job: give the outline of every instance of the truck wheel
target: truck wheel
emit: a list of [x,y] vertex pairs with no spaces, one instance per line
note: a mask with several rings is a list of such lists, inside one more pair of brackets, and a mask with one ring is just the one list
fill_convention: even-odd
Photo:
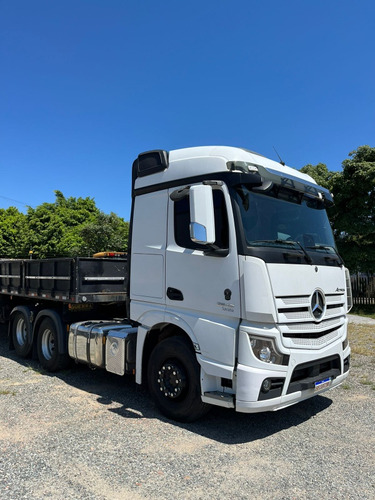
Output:
[[148,371],[148,385],[151,395],[160,411],[169,418],[183,422],[190,422],[196,420],[203,415],[210,409],[210,405],[206,404],[201,401],[200,379],[200,368],[190,344],[185,338],[176,336],[165,339],[157,344],[150,356]]
[[67,366],[69,361],[68,355],[64,353],[60,353],[61,347],[59,344],[59,340],[56,326],[54,322],[51,318],[44,318],[42,321],[38,330],[37,347],[38,358],[40,363],[43,368],[50,372],[55,372]]
[[31,352],[32,347],[30,329],[30,324],[29,319],[26,313],[21,311],[17,311],[14,315],[12,322],[12,329],[11,331],[13,344],[17,355],[23,358],[27,358]]

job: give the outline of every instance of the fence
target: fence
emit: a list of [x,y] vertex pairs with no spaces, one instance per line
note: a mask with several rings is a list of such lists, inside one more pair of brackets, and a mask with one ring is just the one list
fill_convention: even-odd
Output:
[[357,274],[351,276],[351,281],[353,297],[353,303],[356,305],[375,305],[375,275],[371,276]]

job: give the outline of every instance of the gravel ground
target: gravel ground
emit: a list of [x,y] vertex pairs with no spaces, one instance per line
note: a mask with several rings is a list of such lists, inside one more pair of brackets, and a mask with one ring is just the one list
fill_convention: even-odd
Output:
[[348,315],[348,317],[349,323],[356,324],[362,324],[366,325],[367,324],[371,325],[375,325],[375,319],[370,318],[368,317],[364,317],[356,315]]
[[348,383],[335,390],[279,412],[253,415],[237,414],[233,411],[215,408],[201,421],[191,424],[179,424],[168,421],[159,415],[145,392],[138,388],[132,380],[78,366],[53,376],[39,372],[37,362],[17,359],[14,352],[8,351],[6,336],[0,330],[0,499],[91,499],[95,500],[116,499],[251,499],[375,499],[374,427],[375,399],[374,387],[363,383],[363,376],[374,378],[374,358],[353,356],[352,370]]

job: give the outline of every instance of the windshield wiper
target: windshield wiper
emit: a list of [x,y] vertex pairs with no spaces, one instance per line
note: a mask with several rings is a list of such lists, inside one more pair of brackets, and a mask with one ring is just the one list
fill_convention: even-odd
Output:
[[310,257],[305,249],[299,241],[277,239],[276,239],[274,240],[257,240],[253,242],[256,243],[265,243],[272,244],[272,243],[281,245],[285,244],[290,246],[291,245],[295,246],[296,245],[301,249],[304,254],[306,262],[307,261],[310,265],[313,262],[311,257]]
[[308,246],[307,248],[311,249],[320,250],[324,250],[328,251],[330,250],[338,257],[340,265],[344,265],[344,262],[342,258],[337,251],[334,246],[317,244],[313,246]]
[[305,249],[299,241],[287,240],[278,240],[288,244],[292,244],[300,246],[299,247],[303,252],[305,256],[306,261],[310,264],[313,262],[311,257],[310,257]]

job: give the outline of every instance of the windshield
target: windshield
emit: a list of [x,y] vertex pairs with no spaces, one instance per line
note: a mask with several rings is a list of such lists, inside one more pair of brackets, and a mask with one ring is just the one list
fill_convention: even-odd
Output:
[[245,185],[235,186],[237,204],[239,208],[244,236],[247,247],[267,247],[297,250],[304,253],[306,260],[310,260],[309,256],[317,253],[332,254],[338,257],[332,232],[325,208],[323,200],[307,196],[289,189],[273,186],[268,192],[256,193]]

